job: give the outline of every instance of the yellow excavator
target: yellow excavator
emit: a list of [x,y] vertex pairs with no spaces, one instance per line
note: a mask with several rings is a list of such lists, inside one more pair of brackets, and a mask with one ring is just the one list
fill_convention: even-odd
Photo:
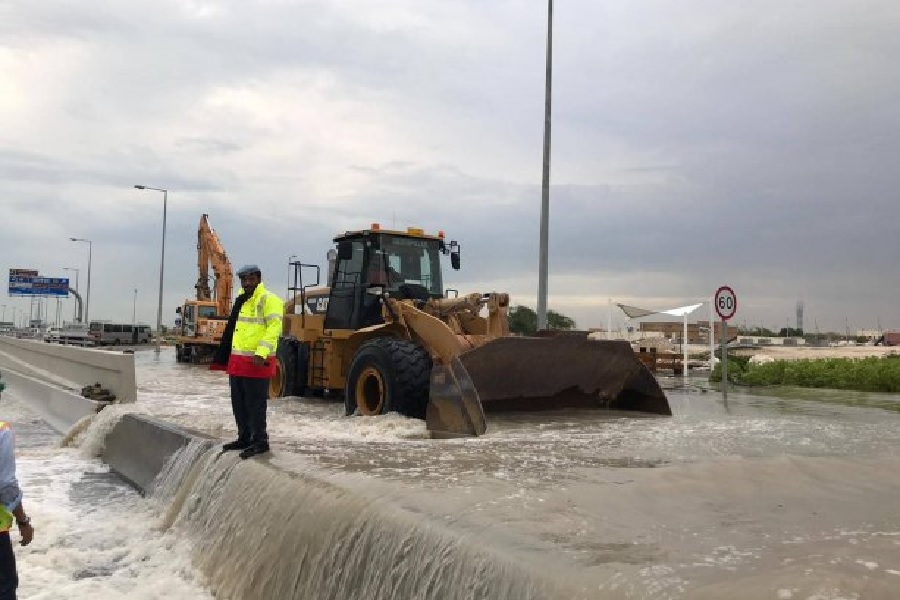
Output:
[[[176,340],[176,362],[196,363],[209,363],[220,342],[226,326],[232,303],[233,269],[218,235],[210,226],[207,214],[203,214],[199,220],[197,245],[198,257],[198,279],[195,285],[196,292],[195,299],[186,299],[182,306],[176,308],[178,322]],[[209,269],[212,265],[214,288],[209,285]]]
[[658,383],[625,341],[599,341],[571,335],[528,337],[511,335],[508,328],[509,295],[495,292],[451,296],[445,292],[441,267],[443,258],[448,255],[453,269],[460,269],[460,245],[454,241],[447,243],[442,231],[433,236],[417,228],[393,232],[373,223],[369,229],[345,232],[334,239],[336,248],[329,252],[328,286],[320,286],[320,269],[315,265],[292,261],[293,279],[286,305],[283,333],[276,354],[276,375],[270,384],[270,397],[343,394],[347,414],[375,415],[393,411],[423,419],[434,437],[478,436],[486,432],[485,410],[533,410],[585,407],[671,415],[669,404]]

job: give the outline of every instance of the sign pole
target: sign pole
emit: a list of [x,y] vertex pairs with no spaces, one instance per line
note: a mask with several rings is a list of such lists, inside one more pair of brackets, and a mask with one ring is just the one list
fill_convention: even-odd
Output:
[[727,321],[723,318],[721,321],[720,348],[722,369],[722,388],[723,400],[727,401],[728,377],[727,335]]
[[735,316],[737,305],[737,299],[733,289],[728,286],[721,286],[716,292],[714,296],[714,301],[715,309],[721,320],[720,345],[722,371],[722,387],[723,399],[727,406],[728,372],[727,337],[727,321]]

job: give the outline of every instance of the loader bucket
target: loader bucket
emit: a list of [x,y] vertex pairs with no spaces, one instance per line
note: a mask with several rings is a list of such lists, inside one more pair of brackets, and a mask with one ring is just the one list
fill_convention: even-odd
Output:
[[426,408],[426,426],[433,436],[442,438],[475,436],[483,434],[487,427],[481,403],[475,388],[465,368],[458,357],[452,360],[448,366],[436,364],[432,367],[428,404]]
[[639,412],[666,415],[672,414],[666,397],[655,378],[635,355],[629,343],[622,341],[606,341],[565,336],[561,337],[507,337],[494,340],[460,355],[460,365],[454,369],[453,381],[465,383],[452,390],[437,390],[432,380],[432,403],[439,402],[432,419],[426,419],[426,424],[434,433],[446,428],[455,435],[481,435],[485,427],[467,427],[475,402],[479,401],[484,412],[549,410],[574,407]]
[[510,337],[500,338],[462,354],[460,358],[477,391],[485,412],[508,410],[525,411],[578,407],[597,408],[671,415],[669,404],[655,378],[637,357],[628,342],[592,340],[580,336],[542,337]]

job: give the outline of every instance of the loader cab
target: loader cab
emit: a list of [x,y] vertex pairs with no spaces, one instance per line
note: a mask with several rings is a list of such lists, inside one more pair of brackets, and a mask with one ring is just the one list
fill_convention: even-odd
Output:
[[[438,237],[408,232],[370,231],[352,232],[336,238],[337,256],[334,266],[330,296],[324,325],[325,329],[357,329],[382,323],[381,302],[377,294],[369,293],[372,289],[379,288],[394,297],[422,301],[443,296],[443,284],[441,268],[441,254],[447,252],[445,243]],[[458,258],[453,263],[458,266]]]

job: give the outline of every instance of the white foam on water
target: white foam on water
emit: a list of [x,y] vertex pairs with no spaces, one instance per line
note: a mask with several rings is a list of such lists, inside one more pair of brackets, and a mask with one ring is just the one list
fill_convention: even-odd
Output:
[[[129,407],[108,407],[78,436],[84,447],[58,447],[51,444],[59,438],[48,431],[34,430],[41,424],[25,406],[4,394],[2,417],[12,420],[17,435],[17,476],[25,495],[23,504],[34,525],[36,537],[28,547],[19,546],[17,530],[12,532],[20,581],[18,596],[20,600],[92,600],[147,599],[201,600],[214,598],[204,587],[204,578],[192,565],[192,541],[178,529],[165,531],[160,527],[162,511],[153,501],[144,498],[109,472],[108,467],[94,457],[98,442]],[[34,439],[45,439],[49,445],[33,445]]]

